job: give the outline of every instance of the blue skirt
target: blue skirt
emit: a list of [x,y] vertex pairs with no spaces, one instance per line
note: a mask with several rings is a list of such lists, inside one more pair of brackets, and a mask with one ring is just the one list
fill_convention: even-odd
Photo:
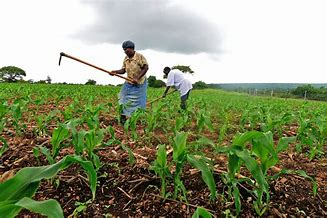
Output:
[[137,84],[139,85],[131,84],[125,82],[120,92],[119,97],[119,105],[123,105],[122,111],[122,115],[124,115],[130,117],[132,113],[138,109],[139,108],[146,109],[146,103],[147,81],[145,80],[143,84]]

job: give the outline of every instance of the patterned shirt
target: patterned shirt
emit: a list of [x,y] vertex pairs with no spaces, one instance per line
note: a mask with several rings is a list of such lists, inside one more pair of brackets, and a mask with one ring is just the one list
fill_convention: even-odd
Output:
[[[131,58],[130,59],[127,55],[124,59],[122,69],[126,69],[125,70],[127,73],[127,77],[135,80],[140,73],[141,69],[144,65],[148,65],[147,61],[143,55],[139,53],[135,52],[134,56]],[[138,84],[143,84],[146,78],[145,75],[138,81]]]

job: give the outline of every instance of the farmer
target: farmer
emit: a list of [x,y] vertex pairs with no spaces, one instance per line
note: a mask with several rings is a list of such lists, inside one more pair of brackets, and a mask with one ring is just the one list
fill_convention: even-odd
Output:
[[171,86],[174,86],[176,90],[177,90],[180,92],[181,98],[181,106],[180,104],[181,109],[185,110],[186,108],[186,102],[189,96],[189,94],[192,88],[192,84],[189,80],[185,78],[183,73],[178,70],[171,70],[171,68],[167,67],[165,67],[163,71],[164,73],[164,78],[167,78],[166,89],[162,97],[166,97],[166,95]]
[[127,77],[134,81],[133,83],[126,81],[123,85],[120,92],[119,97],[119,104],[122,108],[121,119],[120,121],[123,125],[127,119],[131,116],[131,114],[139,108],[146,109],[146,103],[147,81],[145,75],[148,69],[148,65],[147,61],[143,55],[135,51],[135,44],[131,41],[126,41],[122,43],[122,47],[126,55],[123,61],[122,69],[112,71],[112,73],[119,74],[123,74],[127,71]]

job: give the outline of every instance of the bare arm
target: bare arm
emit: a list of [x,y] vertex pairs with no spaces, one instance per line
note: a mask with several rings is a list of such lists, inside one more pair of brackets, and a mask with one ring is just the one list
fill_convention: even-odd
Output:
[[134,78],[138,81],[145,75],[149,68],[148,69],[148,65],[145,64],[141,69],[141,70],[138,76],[136,77],[138,78]]
[[126,72],[125,69],[121,69],[120,70],[116,70],[110,71],[114,74],[124,74]]
[[166,97],[166,95],[168,92],[171,86],[167,86],[165,91],[162,97]]

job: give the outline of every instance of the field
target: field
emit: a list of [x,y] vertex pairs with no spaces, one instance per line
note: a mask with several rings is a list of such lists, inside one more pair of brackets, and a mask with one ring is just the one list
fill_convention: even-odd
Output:
[[[119,124],[118,87],[104,86],[37,84],[0,84],[0,217],[40,217],[40,214],[56,217],[222,217],[327,217],[327,160],[326,156],[327,134],[327,103],[311,101],[252,96],[215,90],[192,90],[186,111],[179,111],[179,95],[174,93],[149,105],[146,111],[136,111],[124,126]],[[148,89],[148,102],[162,95],[164,89]]]

